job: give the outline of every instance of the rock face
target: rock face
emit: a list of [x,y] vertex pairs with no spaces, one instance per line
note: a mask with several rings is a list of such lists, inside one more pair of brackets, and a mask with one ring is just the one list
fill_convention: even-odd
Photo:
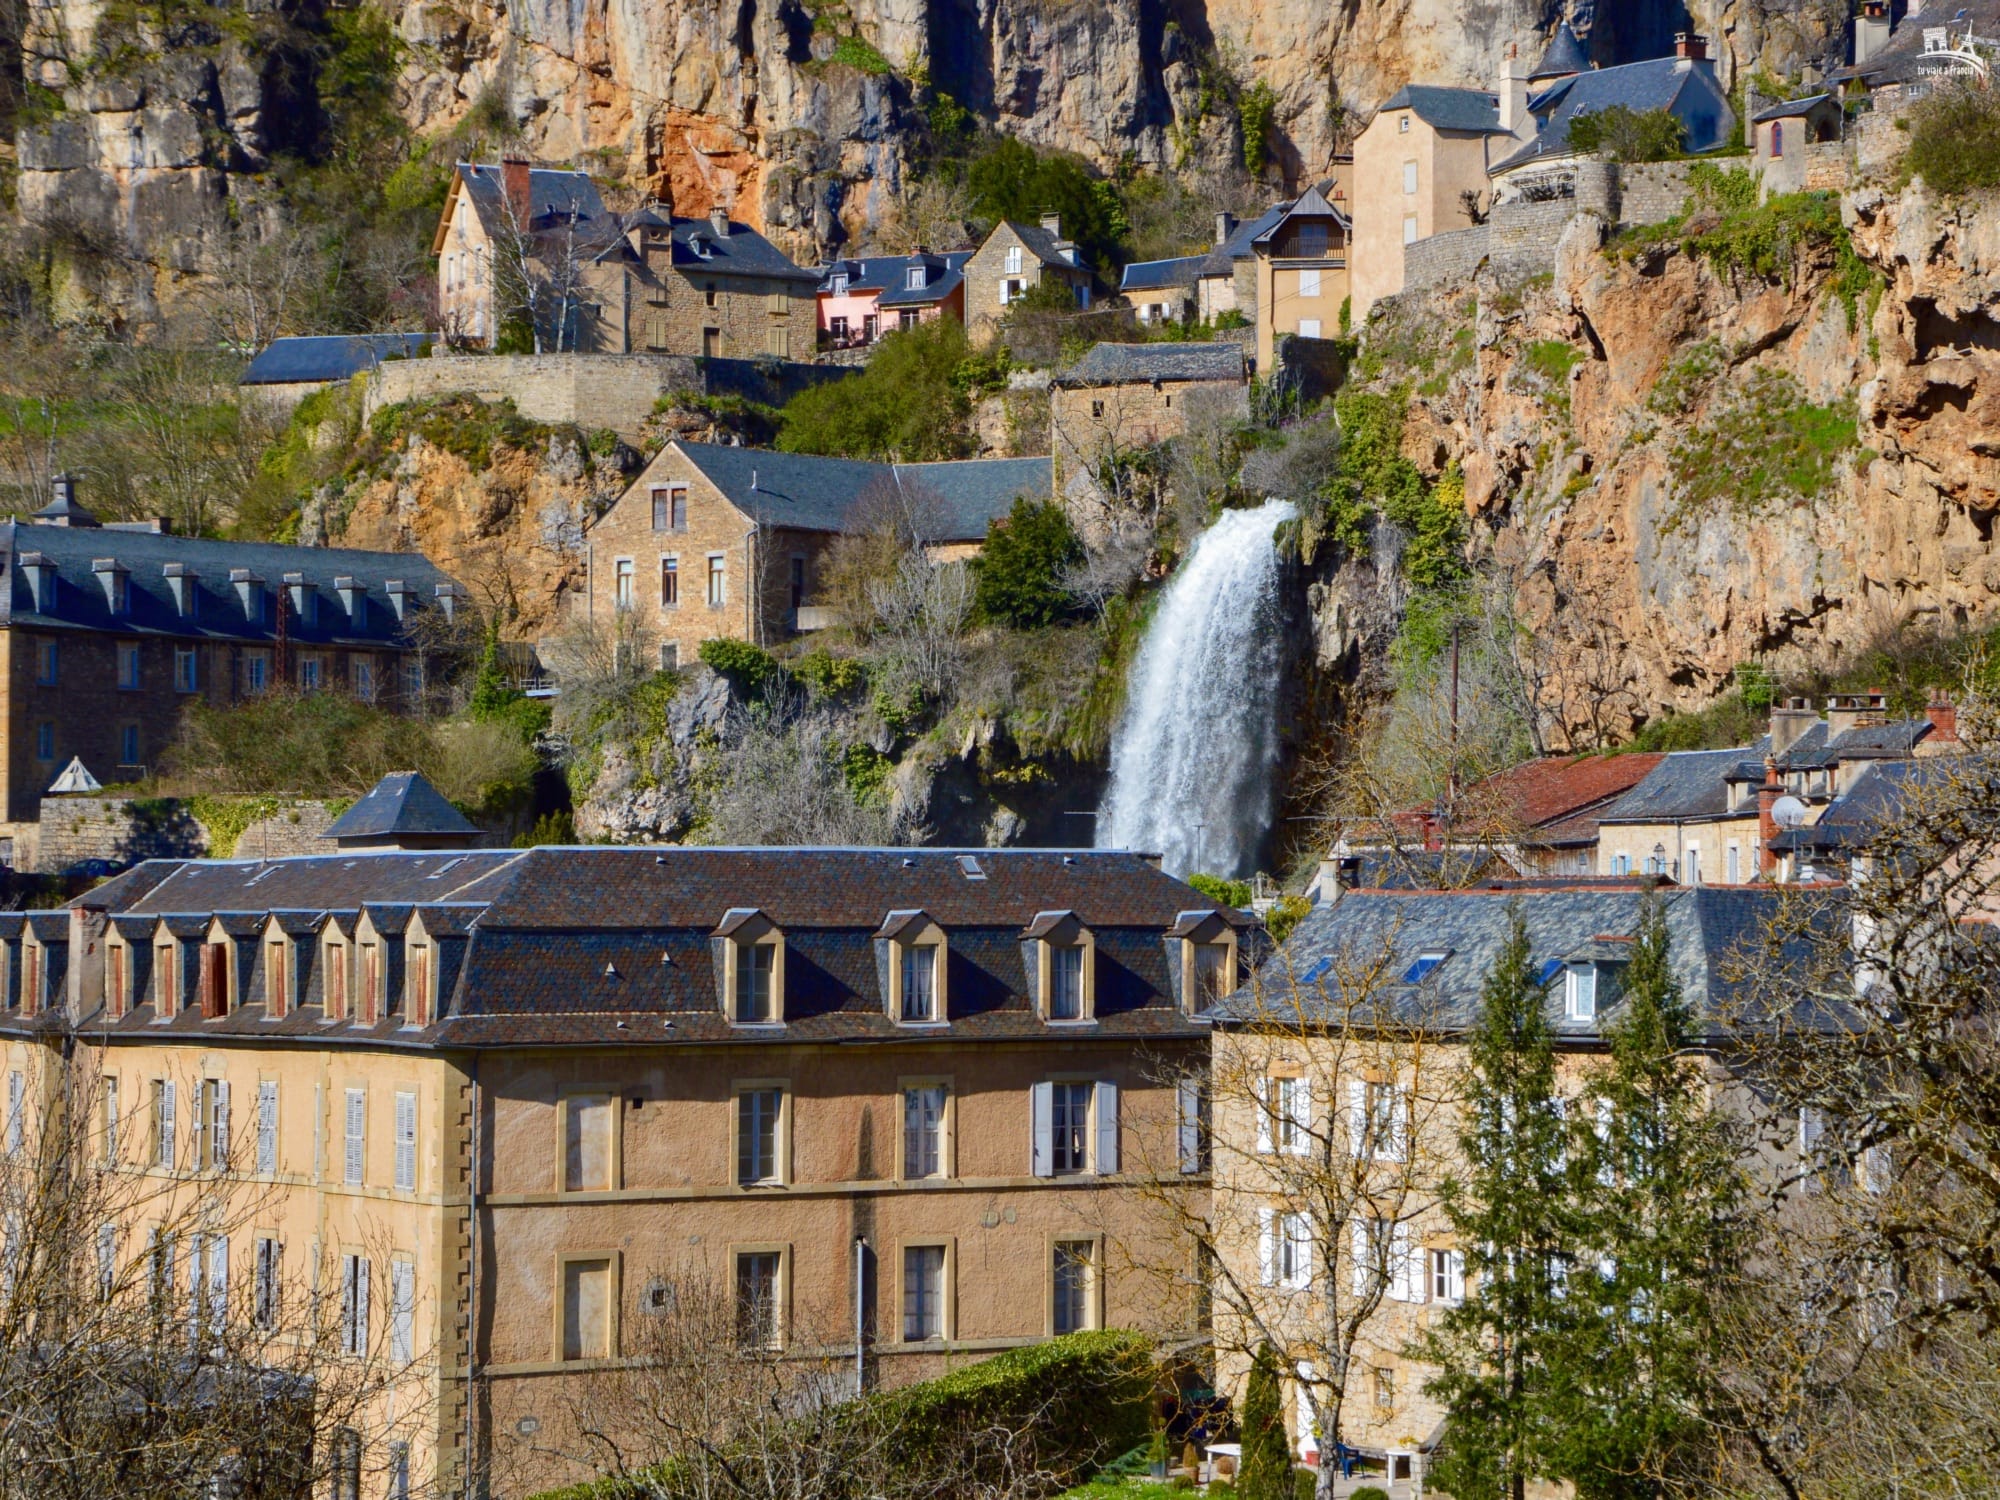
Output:
[[[1595,218],[1572,221],[1551,284],[1513,292],[1487,285],[1397,308],[1369,334],[1392,360],[1386,381],[1417,375],[1404,450],[1429,471],[1461,463],[1478,545],[1515,585],[1528,622],[1563,660],[1551,668],[1572,720],[1615,735],[1665,708],[1696,709],[1724,687],[1738,663],[1824,664],[1912,622],[1950,632],[1991,621],[2000,602],[2000,440],[2000,201],[1938,205],[1918,186],[1897,196],[1861,189],[1842,205],[1858,251],[1885,281],[1877,290],[1843,290],[1833,246],[1802,249],[1785,271],[1767,277],[1713,263],[1674,243],[1607,253]],[[1737,419],[1756,425],[1808,407],[1856,417],[1855,442],[1831,445],[1824,486],[1758,501],[1734,472],[1722,498],[1691,504],[1687,482],[1705,465],[1735,463],[1715,435]],[[1412,364],[1411,330],[1426,319],[1450,338],[1453,321],[1474,323],[1473,351],[1428,380]]]
[[[1200,166],[1241,151],[1232,91],[1263,82],[1275,96],[1273,155],[1287,182],[1317,172],[1381,99],[1406,80],[1488,84],[1509,44],[1532,56],[1557,17],[1551,0],[1366,0],[1331,8],[1301,0],[1219,0],[1206,7],[1098,0],[1051,4],[1046,0],[580,0],[386,0],[381,9],[402,44],[395,104],[418,135],[435,137],[469,122],[511,122],[532,154],[546,160],[589,160],[692,215],[722,201],[804,261],[871,235],[900,200],[926,80],[1002,131],[1112,167]],[[33,8],[24,47],[29,77],[59,103],[19,130],[22,216],[84,237],[125,269],[73,292],[142,322],[155,316],[179,277],[217,272],[232,224],[255,223],[267,190],[254,178],[275,156],[309,146],[320,12],[315,0],[244,0],[159,28],[88,0],[56,0]],[[1840,35],[1839,0],[1761,9],[1757,0],[1695,0],[1696,21],[1715,30],[1726,76],[1741,62],[1783,67],[1820,56]],[[1663,0],[1643,0],[1599,17],[1599,57],[1612,62],[1664,52],[1682,9]]]

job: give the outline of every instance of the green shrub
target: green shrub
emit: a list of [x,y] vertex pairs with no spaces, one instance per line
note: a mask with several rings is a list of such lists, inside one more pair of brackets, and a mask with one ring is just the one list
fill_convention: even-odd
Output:
[[1681,155],[1685,148],[1685,126],[1672,113],[1664,109],[1638,112],[1620,104],[1574,117],[1568,125],[1568,142],[1580,152],[1600,152],[1613,161],[1629,163],[1663,161]]
[[1647,398],[1648,409],[1664,415],[1684,415],[1692,409],[1727,366],[1723,350],[1718,340],[1701,340],[1663,371]]
[[987,620],[1021,630],[1055,624],[1071,612],[1071,600],[1060,584],[1063,573],[1083,560],[1083,548],[1064,510],[1057,503],[1017,498],[1007,518],[993,522],[977,565],[975,599],[980,614]]
[[1317,1471],[1305,1468],[1300,1468],[1294,1471],[1294,1492],[1295,1500],[1313,1500],[1317,1492]]
[[1061,152],[1040,152],[1014,136],[1001,136],[968,166],[965,178],[975,212],[991,221],[1006,218],[1033,225],[1045,211],[1060,214],[1064,236],[1077,244],[1081,260],[1098,268],[1111,265],[1130,232],[1130,222],[1114,185],[1095,176],[1081,158]]
[[1678,495],[1661,528],[1670,532],[1721,507],[1736,515],[1755,515],[1789,499],[1814,500],[1827,489],[1839,457],[1857,445],[1856,411],[1851,400],[1829,405],[1809,404],[1797,382],[1788,374],[1760,368],[1730,405],[1705,424],[1688,432],[1670,453]]
[[945,317],[885,336],[861,374],[804,390],[783,409],[776,446],[785,451],[864,459],[915,462],[963,457],[971,453],[970,401],[956,377],[969,352],[964,329],[955,318]]
[[1523,354],[1523,361],[1531,371],[1552,384],[1561,382],[1584,357],[1583,351],[1564,340],[1540,340],[1529,344]]
[[1261,172],[1268,154],[1269,140],[1275,114],[1276,95],[1267,82],[1258,79],[1240,98],[1238,107],[1243,159],[1246,170],[1254,176]]
[[1726,167],[1712,161],[1698,161],[1690,165],[1688,179],[1690,202],[1693,206],[1710,208],[1726,213],[1737,213],[1753,210],[1758,206],[1759,178],[1754,172]]
[[1390,1500],[1388,1493],[1379,1486],[1363,1485],[1353,1491],[1347,1500]]
[[513,841],[514,848],[532,848],[551,845],[575,845],[578,841],[572,813],[560,810],[541,815],[529,830],[517,836]]
[[1186,883],[1199,892],[1230,907],[1242,908],[1250,905],[1253,895],[1251,883],[1197,872],[1186,876]]
[[1280,1374],[1277,1356],[1268,1342],[1258,1348],[1250,1368],[1243,1406],[1241,1456],[1237,1479],[1238,1494],[1245,1500],[1291,1500],[1291,1452],[1282,1412]]
[[857,658],[834,655],[824,647],[816,647],[795,661],[791,666],[792,675],[806,686],[815,697],[828,698],[841,696],[865,684],[867,675],[865,664]]
[[699,643],[698,658],[713,670],[730,680],[733,686],[747,696],[754,696],[783,671],[771,653],[751,643],[731,638],[712,638]]
[[1265,917],[1265,928],[1274,942],[1283,943],[1303,918],[1312,911],[1312,902],[1303,895],[1292,894],[1279,897],[1272,905]]
[[1933,192],[1949,197],[2000,185],[2000,96],[1987,87],[1941,87],[1916,104],[1908,115],[1910,140],[1901,165],[1905,179],[1920,177]]
[[869,76],[886,76],[893,71],[891,64],[878,49],[861,37],[854,35],[846,35],[839,38],[829,58],[829,62],[844,65]]

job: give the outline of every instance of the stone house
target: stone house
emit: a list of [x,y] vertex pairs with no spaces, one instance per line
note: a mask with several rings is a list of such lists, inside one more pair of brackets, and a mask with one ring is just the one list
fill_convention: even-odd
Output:
[[1208,255],[1129,263],[1122,269],[1119,293],[1126,298],[1140,324],[1183,321],[1192,315],[1195,299],[1195,281]]
[[1829,697],[1823,718],[1807,699],[1794,698],[1772,707],[1769,732],[1750,745],[1720,750],[1669,753],[1633,788],[1603,811],[1599,820],[1598,868],[1603,875],[1660,874],[1686,885],[1745,883],[1781,875],[1773,841],[1786,825],[1809,826],[1873,764],[1958,752],[1955,709],[1946,701],[1934,703],[1923,717],[1890,721],[1882,693],[1860,693]]
[[1845,115],[1839,100],[1833,93],[1821,92],[1751,112],[1752,162],[1766,193],[1804,192],[1809,186],[1808,164],[1811,146],[1839,143]]
[[1185,432],[1191,412],[1200,412],[1204,403],[1241,414],[1247,411],[1248,379],[1241,345],[1229,341],[1212,343],[1096,344],[1081,360],[1049,382],[1054,486],[1061,490],[1074,475],[1092,473],[1103,458],[1155,446]]
[[817,291],[817,327],[820,344],[835,350],[871,345],[888,332],[910,328],[948,313],[963,324],[965,314],[963,269],[973,252],[955,251],[942,254],[920,253],[908,256],[880,256],[837,260],[825,267]]
[[380,334],[282,337],[272,340],[253,359],[237,383],[246,396],[283,416],[304,398],[330,386],[378,369],[383,362],[423,357],[431,351],[432,334]]
[[1050,492],[1050,459],[1038,457],[892,465],[675,440],[666,446],[585,536],[586,585],[582,609],[589,619],[610,623],[626,616],[656,642],[662,668],[691,664],[702,641],[725,636],[765,644],[832,623],[824,594],[823,565],[837,537],[881,519],[875,507],[891,505],[913,514],[939,560],[971,556],[984,544],[988,526],[1021,496],[1046,497]]
[[1274,205],[1256,218],[1239,223],[1233,214],[1219,211],[1216,217],[1216,247],[1204,258],[1195,278],[1195,315],[1199,321],[1213,323],[1224,313],[1240,313],[1246,326],[1254,328],[1257,314],[1257,265],[1253,245],[1256,239],[1271,228],[1291,205],[1289,200]]
[[56,480],[57,500],[28,520],[0,522],[6,586],[0,590],[0,682],[4,682],[6,732],[0,736],[0,784],[6,796],[0,847],[19,868],[35,868],[34,841],[39,802],[64,764],[76,758],[103,784],[142,779],[172,739],[188,704],[232,705],[276,688],[347,693],[387,706],[415,710],[426,696],[428,618],[448,622],[464,598],[461,588],[422,556],[179,537],[149,525],[102,524],[76,501],[73,480]]
[[727,1296],[744,1340],[864,1359],[870,1385],[893,1386],[1073,1329],[1128,1325],[1193,1338],[1199,1308],[1123,1258],[1177,1252],[1137,1187],[1154,1163],[1182,1160],[1190,1192],[1206,1193],[1202,1161],[1175,1153],[1197,1125],[1194,1096],[1159,1070],[1199,1065],[1207,1034],[1193,1014],[1251,958],[1255,926],[1130,853],[935,850],[730,850],[671,847],[349,853],[267,861],[151,860],[80,898],[67,913],[0,914],[0,1055],[31,1140],[57,1097],[89,1085],[112,1152],[146,1183],[112,1243],[186,1278],[190,1251],[176,1224],[201,1224],[193,1285],[236,1289],[245,1317],[268,1286],[337,1288],[349,1351],[380,1362],[384,1389],[354,1436],[353,1466],[370,1476],[407,1471],[409,1493],[526,1493],[579,1478],[577,1413],[634,1358],[677,1297]]
[[977,339],[989,336],[1009,305],[1050,276],[1071,290],[1079,310],[1091,307],[1093,272],[1081,259],[1076,245],[1062,237],[1060,216],[1045,213],[1037,226],[1002,219],[963,266],[967,326]]
[[[1677,977],[1716,1059],[1724,1020],[1736,998],[1725,960],[1775,919],[1787,894],[1771,888],[1672,890],[1638,879],[1621,883],[1533,881],[1464,890],[1358,891],[1314,908],[1243,989],[1214,1007],[1209,1110],[1213,1135],[1210,1210],[1221,1266],[1212,1283],[1218,1391],[1240,1398],[1249,1368],[1246,1351],[1267,1336],[1288,1368],[1285,1416],[1296,1453],[1312,1460],[1334,1439],[1386,1463],[1391,1480],[1420,1479],[1446,1413],[1423,1388],[1434,1370],[1409,1356],[1410,1343],[1478,1281],[1437,1200],[1440,1183],[1463,1170],[1458,1148],[1466,1026],[1477,1016],[1483,986],[1520,910],[1557,1045],[1559,1083],[1574,1119],[1594,1108],[1586,1071],[1603,1050],[1604,1028],[1619,1017],[1619,983],[1647,900],[1661,902]],[[1328,1300],[1340,1320],[1360,1319],[1338,1434],[1320,1430],[1311,1393]],[[1387,1036],[1378,1048],[1352,1020],[1357,1006],[1378,1007],[1426,1035],[1420,1047]],[[1362,1188],[1316,1191],[1315,1183],[1345,1182],[1352,1162]],[[1728,1085],[1720,1060],[1710,1062],[1718,1089]]]
[[1346,212],[1330,199],[1331,182],[1308,189],[1266,230],[1252,242],[1257,274],[1256,369],[1265,375],[1275,369],[1276,342],[1280,337],[1331,338],[1340,332],[1343,306],[1348,303],[1351,223]]
[[818,273],[795,265],[762,235],[718,209],[703,219],[680,218],[654,204],[622,217],[606,208],[589,174],[538,167],[513,159],[496,165],[458,163],[432,248],[439,261],[439,314],[447,339],[491,347],[505,319],[522,313],[495,303],[503,286],[518,279],[522,241],[532,241],[546,344],[558,350],[611,354],[658,353],[741,359],[809,359],[816,341]]

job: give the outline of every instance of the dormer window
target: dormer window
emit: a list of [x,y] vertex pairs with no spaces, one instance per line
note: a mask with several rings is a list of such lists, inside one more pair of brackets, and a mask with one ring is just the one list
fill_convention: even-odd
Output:
[[153,1000],[157,1020],[171,1019],[178,1010],[177,942],[170,936],[163,935],[154,945],[153,980]]
[[1094,1021],[1094,936],[1071,911],[1040,912],[1023,936],[1031,946],[1037,1008],[1044,1019],[1053,1023],[1081,1023]]
[[45,555],[37,551],[19,553],[19,562],[28,579],[35,612],[47,613],[53,608],[57,571],[54,563]]
[[261,625],[265,616],[264,581],[246,569],[233,569],[230,576],[232,584],[237,592],[245,621],[253,625]]
[[350,628],[357,631],[365,629],[367,606],[366,590],[352,576],[337,576],[334,581],[335,590],[343,609],[347,615]]
[[1594,1021],[1597,1013],[1597,966],[1590,962],[1572,962],[1566,968],[1564,982],[1564,996],[1565,1018],[1574,1021]]
[[833,295],[843,295],[847,293],[849,286],[849,276],[845,273],[836,273],[830,279],[830,289]]
[[726,1018],[736,1025],[776,1025],[784,1023],[784,942],[782,933],[766,915],[756,909],[731,909],[714,935],[722,943],[722,986]]
[[348,996],[349,976],[347,964],[347,947],[337,927],[328,931],[323,950],[324,985],[322,999],[322,1012],[325,1019],[332,1020],[344,1018],[348,1012]]
[[318,592],[307,580],[302,573],[293,572],[284,575],[284,582],[293,616],[303,625],[310,628],[317,625]]
[[264,1000],[267,1019],[281,1020],[289,1014],[292,989],[291,960],[291,942],[282,932],[274,928],[265,941]]
[[167,563],[162,570],[174,602],[177,615],[182,619],[192,621],[198,617],[199,589],[199,576],[196,571],[181,563]]
[[1168,936],[1169,960],[1176,967],[1183,1009],[1187,1015],[1199,1015],[1235,990],[1238,980],[1238,937],[1235,928],[1219,913],[1212,910],[1192,910],[1181,913]]
[[406,951],[406,1024],[415,1027],[427,1026],[431,1021],[436,984],[435,949],[431,944],[411,942]]
[[202,1015],[204,1020],[221,1019],[229,1014],[229,951],[226,943],[210,940],[201,945],[198,976]]
[[373,1025],[380,1014],[383,976],[382,951],[380,942],[363,940],[359,944],[359,1019],[362,1024]]
[[885,1003],[890,1018],[900,1024],[921,1025],[947,1021],[948,944],[942,929],[922,911],[892,911],[877,937],[887,977]]
[[403,580],[393,579],[386,583],[385,590],[392,612],[399,623],[405,622],[413,607],[416,591]]
[[94,559],[92,565],[93,571],[105,594],[107,610],[114,615],[122,616],[129,613],[129,571],[114,558]]
[[131,956],[128,946],[114,936],[106,942],[105,1007],[108,1018],[115,1021],[121,1018],[128,1012],[130,996],[129,991]]
[[921,265],[914,265],[907,268],[906,275],[906,290],[922,290],[926,285],[927,269]]

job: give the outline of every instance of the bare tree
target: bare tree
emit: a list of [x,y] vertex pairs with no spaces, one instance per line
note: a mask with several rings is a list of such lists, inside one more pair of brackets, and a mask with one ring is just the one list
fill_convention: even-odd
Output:
[[[1262,1345],[1283,1352],[1302,1398],[1300,1417],[1329,1456],[1370,1347],[1396,1348],[1402,1335],[1377,1326],[1389,1300],[1407,1300],[1425,1274],[1417,1224],[1433,1213],[1458,1115],[1444,1026],[1421,999],[1389,1003],[1391,948],[1342,952],[1298,975],[1280,958],[1229,1003],[1229,1019],[1216,1027],[1209,1066],[1167,1079],[1206,1118],[1201,1128],[1140,1144],[1139,1192],[1190,1253],[1166,1264],[1147,1260],[1134,1244],[1121,1247],[1137,1268],[1210,1298],[1214,1346],[1221,1367],[1240,1373]],[[1330,1497],[1339,1466],[1321,1462],[1318,1494]]]
[[834,714],[794,691],[775,685],[759,703],[731,709],[710,765],[697,776],[697,799],[704,842],[740,845],[882,845],[923,842],[926,832],[911,810],[892,799],[882,800],[860,794],[847,776],[848,743]]
[[503,185],[488,225],[496,321],[503,324],[510,318],[520,318],[531,334],[534,353],[575,351],[580,347],[586,271],[592,261],[616,236],[616,223],[584,218],[576,204],[542,214]]
[[878,645],[884,650],[889,675],[907,678],[932,702],[944,703],[956,682],[965,657],[964,632],[971,615],[974,593],[972,577],[965,564],[958,562],[935,563],[918,550],[903,554],[892,577],[872,582],[868,592],[875,619]]
[[882,223],[876,237],[884,254],[910,254],[922,250],[940,253],[969,243],[973,238],[975,218],[968,192],[961,181],[942,174],[933,174],[907,184],[904,191]]

